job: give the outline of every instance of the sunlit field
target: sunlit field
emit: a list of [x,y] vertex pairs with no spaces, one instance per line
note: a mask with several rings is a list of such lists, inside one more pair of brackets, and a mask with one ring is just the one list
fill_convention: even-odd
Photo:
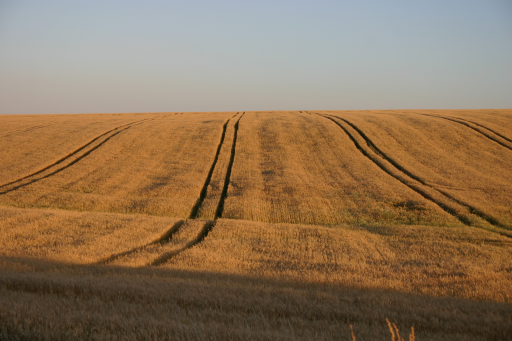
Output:
[[0,340],[386,340],[438,340],[511,340],[512,332],[512,110],[393,110],[385,111],[298,111],[0,116]]

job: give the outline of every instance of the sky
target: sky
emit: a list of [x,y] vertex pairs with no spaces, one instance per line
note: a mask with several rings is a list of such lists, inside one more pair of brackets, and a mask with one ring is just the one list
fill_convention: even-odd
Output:
[[29,114],[286,110],[443,109],[512,108],[512,0],[436,0],[284,1],[278,0],[198,1],[142,1],[76,0],[56,1],[0,0],[0,114]]

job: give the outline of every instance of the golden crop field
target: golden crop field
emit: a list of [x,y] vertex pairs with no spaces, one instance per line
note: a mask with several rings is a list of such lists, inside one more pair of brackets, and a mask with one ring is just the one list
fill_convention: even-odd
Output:
[[0,116],[0,340],[14,340],[394,340],[511,340],[512,330],[512,110],[300,111]]

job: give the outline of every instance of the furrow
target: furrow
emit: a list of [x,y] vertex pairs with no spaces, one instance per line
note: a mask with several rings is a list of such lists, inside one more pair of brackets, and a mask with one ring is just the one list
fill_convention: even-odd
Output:
[[[437,204],[443,210],[459,219],[463,224],[469,225],[469,220],[465,217],[461,217],[457,215],[455,210],[452,209],[448,206],[443,203],[436,201],[432,196],[418,188],[418,186],[404,178],[396,174],[396,171],[393,171],[393,169],[383,161],[388,161],[382,156],[384,155],[378,153],[371,149],[370,151],[365,149],[357,140],[353,134],[345,127],[341,124],[335,118],[325,115],[319,115],[330,120],[336,124],[345,132],[355,145],[358,150],[380,168],[385,172],[413,190],[419,194],[426,199],[431,201]],[[368,142],[370,139],[365,139],[361,134],[361,138]],[[380,160],[378,157],[382,158],[384,160]]]
[[184,220],[181,220],[176,223],[167,231],[161,236],[157,239],[147,244],[122,252],[116,253],[104,258],[94,264],[107,264],[120,258],[142,250],[148,246],[160,243],[165,243],[172,239],[172,237],[180,228],[185,222]]
[[218,160],[219,156],[225,137],[227,126],[230,120],[234,118],[238,113],[238,112],[230,119],[229,119],[224,123],[221,137],[214,159],[207,176],[204,184],[201,190],[200,195],[190,214],[189,219],[195,219],[202,204],[207,194],[207,190],[210,183],[216,165]]
[[24,129],[19,129],[12,131],[0,136],[1,138],[19,134],[33,130],[39,129],[42,128],[53,125],[55,123],[50,123],[46,124],[43,124],[31,127]]
[[[103,133],[97,136],[88,142],[49,165],[37,171],[27,175],[5,184],[0,185],[0,188],[8,186],[24,180],[44,172],[55,166],[60,164],[91,145],[103,137],[115,131],[128,126],[132,126],[138,123],[141,123],[145,121],[157,119],[153,118],[151,119],[145,119],[136,121],[126,124],[118,126]],[[3,194],[7,192],[0,193]]]
[[347,120],[337,116],[332,116],[343,121],[352,127],[365,141],[369,148],[382,158],[386,160],[399,170],[404,173],[408,176],[424,185],[427,185],[421,178],[411,173],[390,157],[377,147],[357,126]]
[[219,201],[220,201],[231,155],[232,146],[236,120],[231,119],[226,129],[225,139],[219,152],[218,159],[206,192],[206,195],[198,210],[196,218],[214,220]]
[[435,188],[436,190],[450,199],[461,205],[465,207],[469,210],[469,212],[476,215],[481,218],[485,220],[492,225],[500,227],[500,228],[509,229],[509,227],[501,223],[495,218],[489,215],[488,215],[474,207],[458,199],[457,199],[448,193],[442,190]]
[[203,206],[205,199],[215,194],[208,193],[208,188],[210,184],[219,159],[219,156],[224,145],[228,127],[230,121],[240,114],[238,112],[224,123],[220,140],[216,151],[215,156],[200,193],[199,197],[193,207],[189,217],[186,222],[182,222],[170,232],[166,238],[161,238],[157,241],[126,251],[112,255],[98,262],[98,264],[124,265],[137,266],[157,266],[166,262],[180,253],[202,242],[209,232],[213,227],[218,216],[217,212],[222,212],[222,205],[227,193],[231,171],[234,160],[236,140],[239,121],[244,114],[240,115],[234,126],[233,139],[230,153],[230,157],[226,172],[222,194],[220,198],[214,220],[197,219],[199,211]]
[[224,206],[224,202],[227,196],[228,186],[229,188],[230,177],[235,156],[237,135],[239,126],[240,119],[241,119],[245,113],[245,111],[238,119],[234,127],[234,133],[232,146],[230,159],[227,170],[222,193],[216,211],[214,220],[222,217],[223,208]]
[[[447,117],[442,116],[425,114],[421,114],[421,115],[439,118],[454,122],[465,126],[473,130],[486,137],[490,140],[495,142],[504,147],[512,151],[512,147],[495,137],[481,129],[477,127],[472,126],[470,123],[474,124],[478,126],[480,126],[479,125],[472,122],[466,120],[462,121],[458,119]],[[502,135],[498,134],[491,130],[487,128],[485,128],[494,134],[510,142],[508,139],[503,137]]]
[[[223,205],[226,198],[230,181],[230,177],[235,156],[237,135],[240,120],[244,116],[245,112],[243,112],[238,118],[234,126],[233,139],[231,148],[230,157],[225,176],[223,189],[219,200],[213,221],[207,220],[194,238],[189,240],[183,247],[178,248],[174,248],[171,250],[162,254],[147,265],[151,266],[157,266],[163,264],[182,252],[202,242],[215,225],[217,219],[222,216]],[[199,220],[189,220],[187,223],[197,222]],[[196,215],[199,210],[200,204],[197,208]],[[213,165],[211,173],[213,174],[213,169],[215,165]],[[220,146],[219,144],[218,153],[220,152]],[[221,143],[222,145],[222,138]]]
[[453,117],[449,117],[451,118],[460,120],[468,122],[478,126],[491,132],[505,140],[511,143],[512,143],[512,139],[509,138],[481,124],[463,118]]
[[[346,120],[333,116],[318,114],[320,116],[330,120],[340,127],[352,141],[360,152],[385,172],[399,181],[426,199],[432,202],[445,211],[456,218],[464,224],[470,226],[480,227],[500,234],[508,237],[512,237],[510,231],[503,230],[488,221],[493,226],[482,226],[478,224],[478,219],[475,220],[476,216],[483,218],[473,213],[471,209],[466,205],[450,198],[438,190],[425,184],[423,180],[401,167],[397,167],[395,161],[391,162],[389,158],[376,147],[371,140],[352,124],[349,124]],[[366,148],[357,139],[367,142],[368,148]],[[343,126],[344,122],[348,126]],[[355,134],[359,134],[359,138]]]
[[148,266],[158,266],[163,264],[182,252],[202,242],[212,228],[214,227],[215,223],[214,221],[206,221],[202,227],[194,238],[188,241],[183,247],[174,249],[162,254],[158,257],[149,263]]
[[75,158],[69,157],[63,160],[56,164],[57,168],[53,170],[53,167],[47,167],[43,171],[39,171],[34,175],[41,175],[38,177],[30,176],[10,184],[13,186],[8,187],[7,185],[1,186],[6,188],[0,194],[1,195],[14,191],[39,181],[45,179],[58,173],[70,167],[76,163],[84,158],[92,152],[100,147],[112,138],[124,131],[132,127],[129,126],[122,129],[103,136],[103,139],[97,139],[95,142],[101,141],[95,145],[93,144],[89,144],[88,147],[92,145],[94,146],[88,149],[80,148],[84,153],[74,153]]
[[201,241],[213,225],[213,222],[208,220],[195,219],[184,221],[182,220],[178,222],[167,232],[155,241],[130,250],[114,254],[106,258],[101,260],[95,264],[138,267],[160,265],[181,252],[193,246]]
[[431,185],[427,182],[416,175],[407,170],[394,160],[379,149],[359,128],[352,123],[347,120],[340,117],[334,116],[335,117],[342,120],[348,124],[356,130],[365,140],[369,147],[373,149],[380,156],[389,162],[394,166],[405,174],[421,183],[422,184],[433,189],[460,205],[465,207],[470,213],[474,214],[490,223],[491,224],[503,228],[507,229],[508,227],[502,224],[496,219],[488,215],[474,207],[462,201],[455,198],[451,195]]

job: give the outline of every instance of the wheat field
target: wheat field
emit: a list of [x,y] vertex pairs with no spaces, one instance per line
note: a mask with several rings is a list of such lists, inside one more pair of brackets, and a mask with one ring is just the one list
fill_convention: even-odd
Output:
[[0,115],[0,340],[398,340],[512,340],[512,125],[512,109],[491,110],[288,111],[61,115]]

